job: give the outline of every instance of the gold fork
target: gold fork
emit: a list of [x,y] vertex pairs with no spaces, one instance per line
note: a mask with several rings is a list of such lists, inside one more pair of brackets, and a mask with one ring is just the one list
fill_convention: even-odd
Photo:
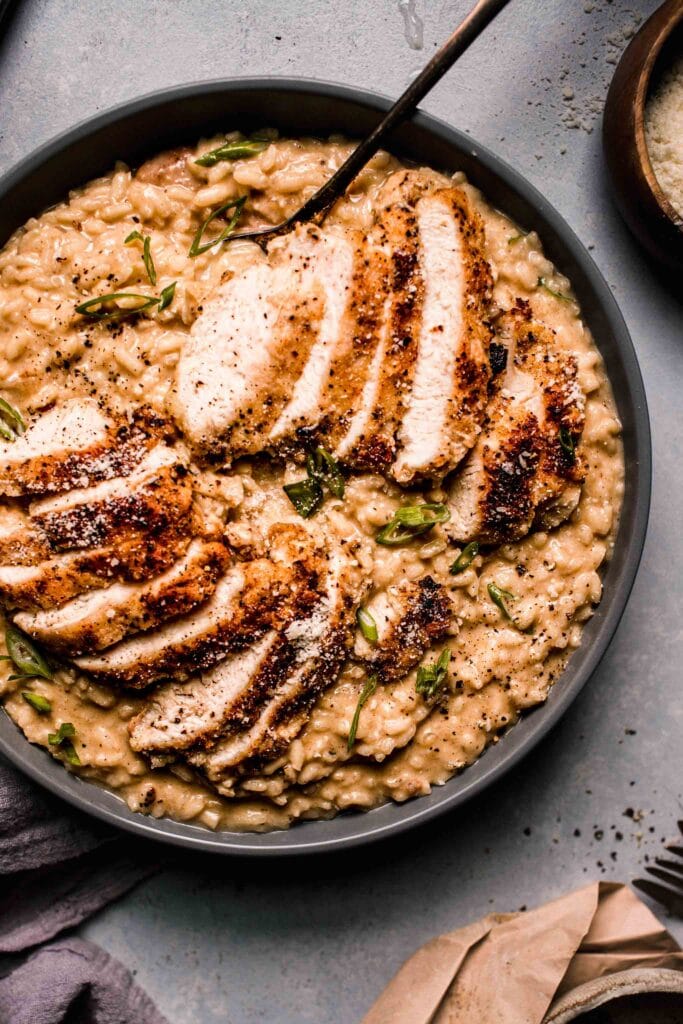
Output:
[[[671,857],[661,857],[655,858],[654,864],[645,868],[645,872],[659,881],[652,881],[648,879],[635,879],[632,885],[662,905],[673,915],[683,917],[683,846],[672,843],[665,846],[665,852],[678,859],[671,859]],[[683,819],[676,823],[683,837]]]

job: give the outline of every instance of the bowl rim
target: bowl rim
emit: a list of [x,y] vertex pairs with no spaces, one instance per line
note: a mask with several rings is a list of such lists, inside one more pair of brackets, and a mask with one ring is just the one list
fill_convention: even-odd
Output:
[[[621,565],[611,573],[609,601],[606,594],[593,619],[596,635],[571,656],[573,662],[583,650],[580,666],[565,683],[572,661],[546,702],[521,720],[497,745],[489,746],[478,761],[427,795],[402,804],[388,803],[367,812],[355,812],[266,833],[216,831],[166,818],[151,818],[130,810],[119,796],[93,782],[70,774],[46,751],[30,743],[6,713],[0,714],[0,751],[25,774],[78,809],[139,836],[195,850],[241,856],[294,856],[346,849],[402,833],[466,802],[512,768],[552,729],[596,669],[619,624],[638,570],[646,534],[651,492],[651,443],[649,417],[642,377],[631,338],[616,301],[595,262],[564,219],[532,184],[495,154],[443,120],[418,110],[407,123],[474,161],[535,214],[579,271],[614,340],[614,358],[623,371],[633,414],[632,437],[634,483],[629,532],[623,537],[626,502],[622,506],[618,540],[622,548]],[[70,146],[121,120],[159,106],[215,93],[280,91],[287,94],[356,104],[371,112],[384,113],[394,100],[381,94],[332,82],[289,76],[257,76],[199,81],[154,91],[116,105],[58,134],[11,167],[0,179],[0,204],[9,191],[48,161],[65,153]],[[326,828],[335,835],[318,837],[319,830]]]

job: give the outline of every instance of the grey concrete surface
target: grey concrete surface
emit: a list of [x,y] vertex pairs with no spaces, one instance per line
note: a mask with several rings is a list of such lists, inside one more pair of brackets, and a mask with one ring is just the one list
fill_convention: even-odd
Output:
[[[339,859],[268,865],[186,858],[81,929],[129,965],[173,1024],[301,1024],[353,1024],[403,960],[423,939],[488,912],[531,906],[595,878],[631,879],[683,816],[681,754],[683,728],[681,610],[682,419],[683,326],[680,303],[660,285],[656,271],[638,251],[611,206],[600,154],[599,114],[615,61],[638,23],[656,7],[656,0],[514,0],[426,101],[423,107],[465,129],[501,155],[542,189],[591,249],[619,301],[637,346],[651,403],[655,451],[654,503],[645,557],[625,618],[604,664],[561,724],[521,767],[474,804],[409,837]],[[58,131],[112,104],[156,88],[211,77],[276,73],[336,80],[396,95],[468,7],[466,0],[417,0],[424,22],[424,50],[410,49],[396,0],[116,0],[23,0],[0,50],[0,171]],[[671,922],[672,930],[683,940],[682,924]]]

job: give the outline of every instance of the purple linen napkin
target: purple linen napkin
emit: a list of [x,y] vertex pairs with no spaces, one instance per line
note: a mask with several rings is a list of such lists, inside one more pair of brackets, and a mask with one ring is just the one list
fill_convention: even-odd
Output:
[[72,937],[44,946],[40,945],[78,924],[158,870],[159,864],[151,847],[92,820],[45,794],[0,758],[0,954],[18,954],[42,946],[16,966],[16,955],[12,959],[12,970],[0,979],[0,1024],[138,1024],[166,1024],[147,997],[135,984],[126,969],[93,944]]

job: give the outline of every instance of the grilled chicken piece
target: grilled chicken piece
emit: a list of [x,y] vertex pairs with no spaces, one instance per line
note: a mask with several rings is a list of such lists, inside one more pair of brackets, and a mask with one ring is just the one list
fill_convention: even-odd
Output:
[[391,474],[401,483],[448,474],[475,442],[483,418],[489,373],[487,355],[490,331],[486,323],[491,291],[491,273],[482,255],[483,223],[462,190],[444,186],[443,178],[424,179],[422,173],[407,171],[391,176],[383,191],[376,223],[366,234],[338,227],[304,226],[270,244],[267,260],[228,280],[205,304],[179,362],[173,404],[184,431],[200,454],[220,452],[229,458],[265,450],[297,454],[314,438],[351,464]]
[[147,408],[139,409],[130,419],[105,415],[95,401],[90,399],[70,399],[43,414],[30,425],[25,434],[13,441],[0,443],[0,493],[10,496],[30,495],[35,496],[91,486],[97,482],[131,474],[152,446],[171,435],[169,423]]
[[98,547],[124,541],[143,530],[151,534],[160,532],[189,514],[193,498],[192,482],[181,455],[174,449],[160,443],[149,452],[130,476],[102,482],[93,487],[79,488],[53,498],[42,499],[33,503],[29,510],[32,522],[44,532],[53,550],[60,551]]
[[454,482],[450,494],[451,519],[444,528],[453,540],[464,542],[475,540],[494,544],[513,541],[525,536],[535,523],[556,524],[566,519],[577,505],[585,470],[579,442],[584,423],[584,397],[578,385],[576,358],[558,349],[552,329],[533,320],[528,304],[519,299],[515,308],[501,317],[497,326],[500,341],[507,349],[506,369],[495,378],[483,433]]
[[223,792],[230,792],[236,777],[254,771],[285,749],[303,726],[317,697],[336,680],[351,646],[356,607],[363,597],[366,587],[365,575],[343,548],[331,552],[319,600],[308,615],[294,618],[285,631],[279,647],[274,654],[276,684],[261,689],[258,698],[249,704],[248,713],[233,717],[222,738],[212,746],[205,736],[187,756],[187,760]]
[[[46,560],[30,564],[12,564],[0,565],[0,599],[6,607],[31,609],[40,608],[47,610],[63,604],[86,591],[106,587],[117,581],[138,581],[148,579],[167,570],[187,549],[192,533],[201,533],[200,517],[196,516],[154,535],[146,535],[144,530],[115,545],[86,551],[75,551],[57,556],[49,552]],[[46,537],[43,541],[46,551],[50,548]]]
[[34,612],[22,612],[14,616],[14,623],[30,636],[44,643],[52,650],[71,656],[99,650],[116,643],[129,634],[150,630],[165,621],[187,613],[211,596],[229,561],[228,551],[221,542],[194,540],[183,557],[162,575],[141,583],[120,583],[80,596],[56,609]]
[[186,678],[190,671],[210,668],[231,653],[242,649],[271,628],[279,628],[294,612],[315,600],[315,587],[320,567],[311,549],[310,537],[304,529],[293,526],[278,526],[272,531],[273,555],[269,558],[236,565],[220,580],[211,599],[190,615],[171,621],[152,633],[124,641],[99,654],[77,658],[76,665],[99,680],[140,689],[163,678]]
[[277,448],[311,432],[325,421],[330,434],[352,413],[364,383],[367,366],[378,340],[376,326],[382,301],[381,280],[377,280],[377,261],[380,256],[360,232],[333,228],[324,231],[307,225],[271,247],[272,258],[286,269],[302,265],[305,274],[315,282],[325,301],[315,340],[303,369],[291,390],[291,397],[270,432],[268,439],[270,445]]
[[367,652],[367,644],[361,644],[355,653],[367,662],[370,671],[376,672],[383,683],[393,682],[404,677],[421,659],[430,646],[445,637],[452,623],[452,605],[444,587],[427,575],[416,582],[405,581],[391,588],[378,599],[370,602],[368,608],[378,627],[378,642]]
[[290,267],[275,270],[265,263],[252,266],[238,277],[229,280],[204,304],[202,312],[193,325],[181,357],[172,402],[175,417],[199,453],[224,453],[231,458],[264,450],[270,430],[284,408],[314,344],[322,314],[322,296],[300,261]]

